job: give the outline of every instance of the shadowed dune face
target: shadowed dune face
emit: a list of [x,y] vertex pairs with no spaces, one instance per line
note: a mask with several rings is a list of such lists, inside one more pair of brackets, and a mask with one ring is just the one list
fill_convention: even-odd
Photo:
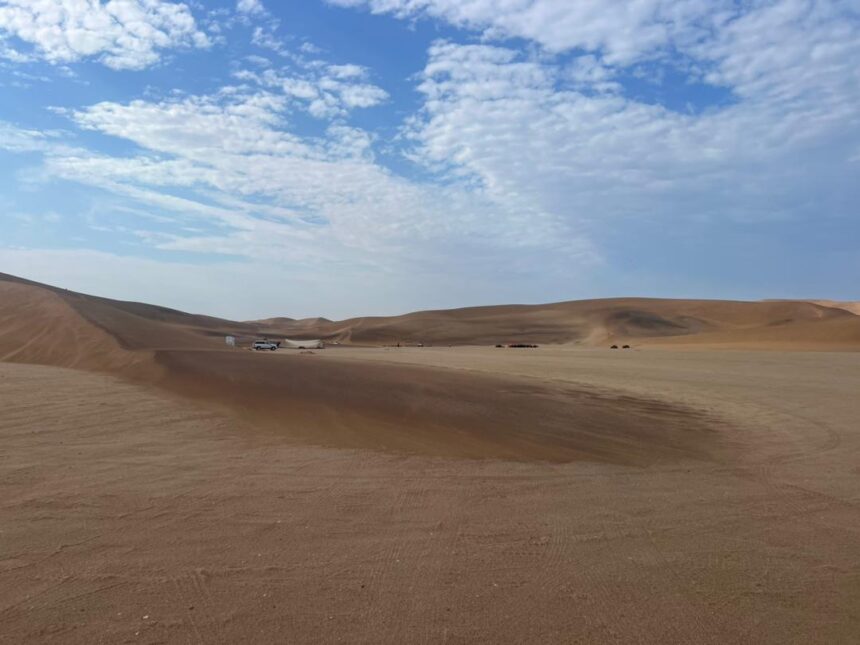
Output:
[[660,402],[603,392],[422,367],[382,364],[364,364],[298,355],[286,357],[235,352],[158,351],[157,360],[165,369],[164,387],[193,398],[215,401],[278,436],[320,445],[372,449],[439,456],[564,462],[583,460],[642,466],[681,459],[713,460],[727,453],[715,420],[689,409]]

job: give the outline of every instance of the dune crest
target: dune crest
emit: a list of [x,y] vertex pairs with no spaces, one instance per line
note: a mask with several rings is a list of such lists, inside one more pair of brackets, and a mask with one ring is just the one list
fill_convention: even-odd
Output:
[[812,303],[822,306],[844,310],[854,314],[860,317],[860,301],[844,301],[822,300],[813,300]]
[[86,320],[55,292],[29,285],[0,280],[0,360],[9,362],[30,363],[107,372],[123,372],[129,368],[152,359],[152,354],[134,354],[124,349],[114,337]]

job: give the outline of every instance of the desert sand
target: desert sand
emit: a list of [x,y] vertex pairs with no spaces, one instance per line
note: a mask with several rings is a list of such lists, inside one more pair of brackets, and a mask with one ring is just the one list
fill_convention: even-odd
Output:
[[[222,344],[225,332],[244,338],[288,328],[291,320],[237,323],[134,303],[118,303],[6,278],[0,286],[0,641],[30,643],[435,642],[560,643],[854,643],[860,633],[860,354],[856,344],[859,315],[814,303],[732,303],[677,301],[567,303],[519,313],[502,308],[477,325],[473,315],[432,313],[386,322],[388,337],[364,318],[341,335],[344,343],[399,336],[472,339],[475,344],[524,339],[530,327],[520,314],[544,321],[544,337],[563,333],[563,321],[586,320],[567,343],[524,349],[486,347],[333,347],[312,353],[231,351]],[[608,350],[604,343],[621,337],[635,339],[633,350]],[[310,338],[330,321],[302,322]],[[685,327],[673,335],[655,317]]]

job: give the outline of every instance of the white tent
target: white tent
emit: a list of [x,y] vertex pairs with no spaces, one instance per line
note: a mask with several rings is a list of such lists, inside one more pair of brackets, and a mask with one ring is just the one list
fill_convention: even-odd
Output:
[[320,349],[324,348],[324,343],[320,340],[298,340],[284,339],[280,347],[291,349]]

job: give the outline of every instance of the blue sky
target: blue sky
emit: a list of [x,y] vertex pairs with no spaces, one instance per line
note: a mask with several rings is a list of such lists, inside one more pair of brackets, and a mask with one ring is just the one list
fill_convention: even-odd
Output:
[[470,305],[633,295],[667,297],[860,299],[860,4],[855,1],[641,0],[637,3],[584,0],[222,0],[0,0],[0,270],[77,290],[242,319],[275,315],[340,317]]

